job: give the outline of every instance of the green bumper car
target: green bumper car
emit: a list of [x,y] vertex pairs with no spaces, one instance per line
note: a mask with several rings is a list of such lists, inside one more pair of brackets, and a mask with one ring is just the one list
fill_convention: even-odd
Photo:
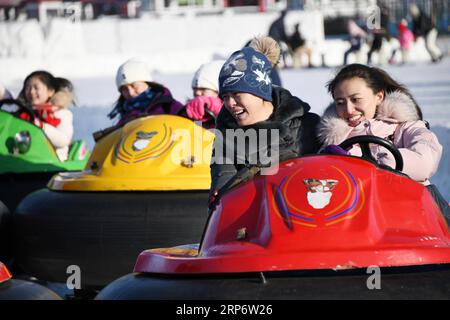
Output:
[[56,173],[64,171],[83,171],[89,157],[89,153],[83,140],[74,141],[70,147],[67,161],[60,161],[53,146],[40,128],[29,122],[21,119],[17,115],[23,112],[28,113],[31,123],[34,119],[35,115],[31,107],[12,99],[0,100],[0,199],[12,212],[23,197],[33,191],[45,187],[50,178]]

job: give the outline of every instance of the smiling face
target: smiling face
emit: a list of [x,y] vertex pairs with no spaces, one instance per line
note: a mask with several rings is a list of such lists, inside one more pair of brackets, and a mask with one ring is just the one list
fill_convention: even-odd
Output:
[[135,82],[121,86],[119,90],[125,99],[126,100],[128,100],[135,97],[139,95],[148,89],[149,87],[148,83],[143,81],[135,81]]
[[37,77],[32,77],[26,82],[25,87],[25,96],[28,102],[29,102],[34,106],[42,105],[48,102],[55,92],[54,90],[47,87],[42,80]]
[[239,92],[227,93],[223,94],[223,99],[225,107],[235,119],[239,126],[246,126],[254,124],[261,121],[267,120],[273,112],[273,107],[272,102],[266,101],[259,97],[248,93]]
[[376,108],[384,100],[384,92],[382,91],[374,93],[372,89],[368,87],[366,83],[362,78],[356,77],[350,79],[344,80],[337,84],[334,91],[334,100],[336,104],[336,110],[339,117],[347,121],[348,125],[352,127],[355,127],[365,120],[374,118],[376,113]]

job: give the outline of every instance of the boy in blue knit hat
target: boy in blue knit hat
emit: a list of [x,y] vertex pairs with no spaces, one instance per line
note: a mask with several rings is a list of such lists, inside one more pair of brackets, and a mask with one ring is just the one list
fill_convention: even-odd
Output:
[[[278,62],[280,51],[278,44],[271,37],[260,37],[253,40],[249,46],[233,53],[223,66],[219,76],[219,95],[224,103],[216,122],[216,136],[211,167],[211,192],[212,199],[242,168],[269,166],[288,159],[297,157],[304,154],[317,152],[319,145],[316,134],[316,127],[320,119],[318,115],[309,112],[310,106],[293,95],[287,90],[272,84],[270,73],[274,65]],[[263,164],[261,154],[262,150],[272,154],[270,161]],[[277,149],[277,158],[273,159],[273,149]]]
[[273,112],[272,95],[272,83],[269,75],[273,67],[264,54],[250,47],[246,47],[241,50],[234,53],[226,62],[222,68],[219,77],[220,90],[219,94],[223,101],[226,108],[240,126],[244,126],[268,119]]

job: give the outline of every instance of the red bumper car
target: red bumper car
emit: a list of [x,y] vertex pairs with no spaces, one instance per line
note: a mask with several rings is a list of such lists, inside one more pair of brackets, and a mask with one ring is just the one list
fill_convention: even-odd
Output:
[[426,187],[399,172],[402,166],[401,154],[391,144],[387,146],[397,160],[397,171],[373,164],[367,144],[362,143],[363,159],[342,155],[316,155],[285,161],[261,174],[231,189],[222,196],[212,212],[200,245],[148,250],[141,253],[137,260],[133,273],[114,281],[99,293],[97,299],[344,299],[369,299],[450,298],[450,217],[446,216]]
[[11,274],[4,264],[0,262],[0,300],[62,300],[62,298],[54,292],[46,287],[33,282],[17,279],[13,279]]

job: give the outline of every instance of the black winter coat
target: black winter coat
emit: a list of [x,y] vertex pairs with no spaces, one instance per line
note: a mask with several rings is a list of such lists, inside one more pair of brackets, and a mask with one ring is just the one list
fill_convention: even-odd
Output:
[[[218,190],[236,174],[243,167],[257,163],[258,166],[268,166],[289,159],[298,157],[302,155],[316,153],[320,146],[315,130],[321,118],[316,114],[309,112],[310,106],[281,87],[273,86],[272,94],[274,110],[269,119],[249,126],[240,127],[226,108],[222,108],[216,122],[216,130],[220,131],[221,137],[216,133],[211,168],[211,194]],[[245,139],[245,152],[238,152],[238,146],[235,138],[225,132],[236,133],[240,130],[249,136],[251,132],[257,132],[257,143],[249,143],[249,139]],[[278,129],[279,140],[278,149],[279,158],[268,161],[269,157],[264,157],[264,164],[260,156],[271,153],[273,147],[270,143],[271,139],[271,129]],[[260,140],[261,129],[265,129],[268,134],[267,144]],[[227,159],[229,163],[224,163]]]
[[421,12],[417,17],[413,18],[413,23],[412,30],[415,37],[419,37],[421,36],[425,37],[434,27],[434,26],[430,18]]

